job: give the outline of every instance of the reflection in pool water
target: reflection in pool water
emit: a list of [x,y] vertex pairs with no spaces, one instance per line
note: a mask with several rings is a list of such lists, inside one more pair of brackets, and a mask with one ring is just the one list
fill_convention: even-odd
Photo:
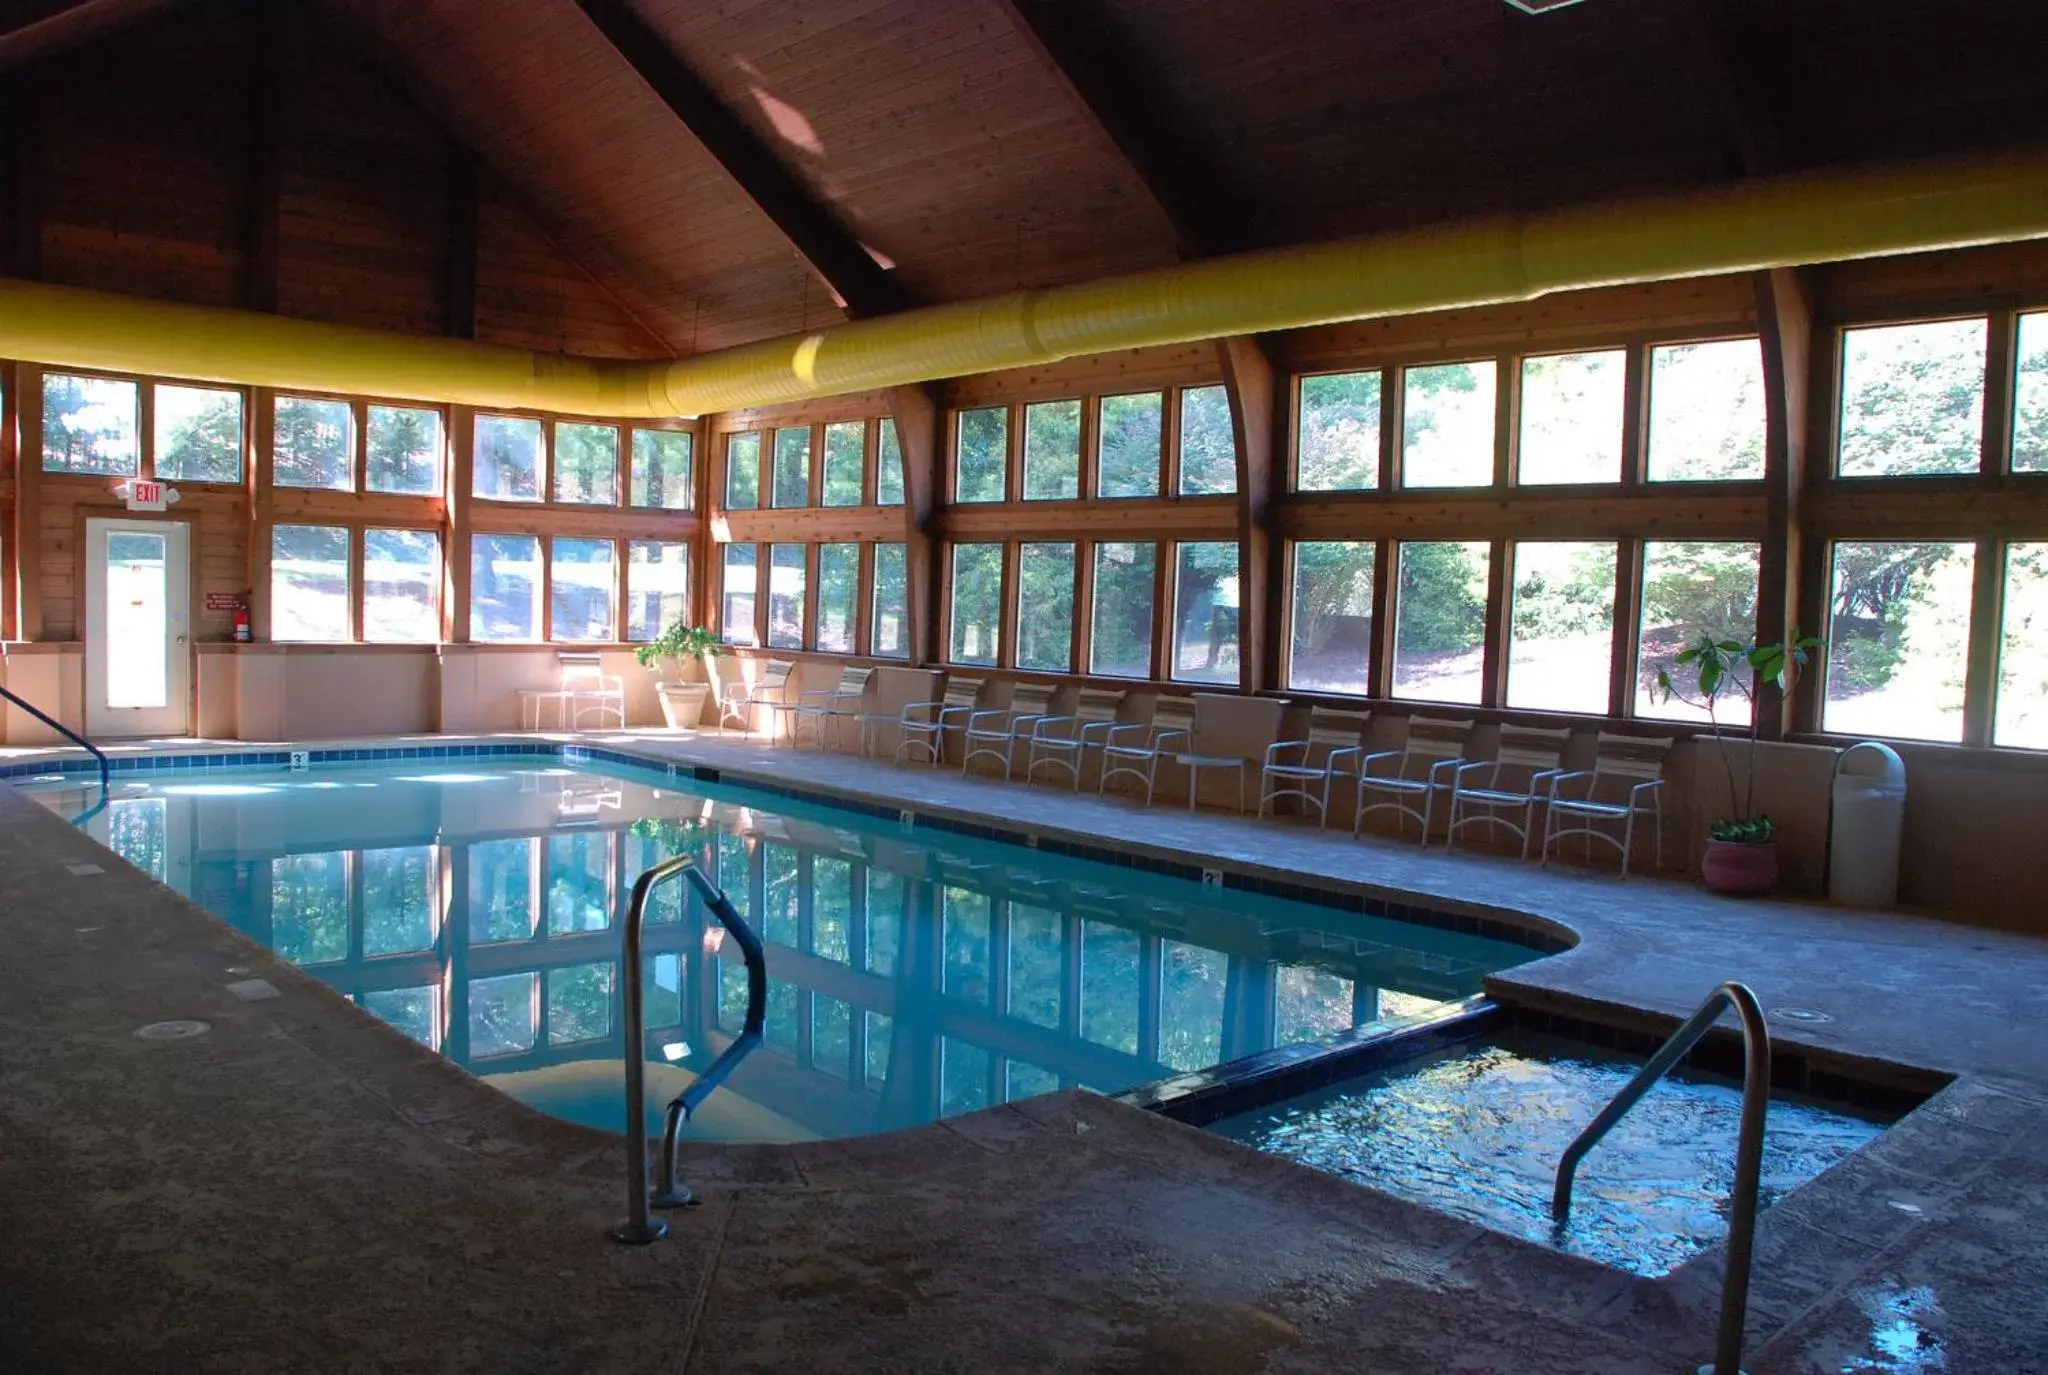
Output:
[[[1535,957],[1519,946],[1189,883],[726,788],[678,784],[654,772],[565,770],[558,761],[464,761],[458,774],[411,763],[208,775],[217,786],[128,784],[89,830],[113,849],[422,1043],[541,1110],[595,1126],[622,1127],[619,930],[633,877],[670,854],[691,851],[766,942],[770,983],[764,1042],[693,1122],[692,1135],[764,1140],[853,1135],[901,1127],[1075,1084],[1109,1092],[1477,992],[1482,974]],[[741,1026],[747,986],[738,951],[680,883],[661,889],[649,913],[643,969],[650,1114],[706,1067]],[[60,808],[76,787],[43,794]]]

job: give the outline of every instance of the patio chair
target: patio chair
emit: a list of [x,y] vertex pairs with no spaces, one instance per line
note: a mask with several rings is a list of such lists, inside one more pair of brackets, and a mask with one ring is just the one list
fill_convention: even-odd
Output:
[[1027,754],[1026,784],[1033,782],[1040,767],[1069,771],[1075,792],[1079,791],[1088,750],[1100,748],[1115,725],[1127,694],[1119,690],[1081,689],[1072,715],[1042,717],[1033,723]]
[[[1650,816],[1654,827],[1653,869],[1662,856],[1660,799],[1665,781],[1662,771],[1674,738],[1618,735],[1600,732],[1594,769],[1560,773],[1549,779],[1541,862],[1546,865],[1552,849],[1568,836],[1586,836],[1589,855],[1594,838],[1615,846],[1621,851],[1621,877],[1627,878],[1638,816]],[[1622,827],[1619,837],[1601,827],[1618,823]]]
[[720,703],[720,734],[724,733],[728,723],[736,720],[745,734],[752,734],[752,712],[765,709],[772,714],[794,710],[794,704],[788,696],[795,665],[793,661],[770,659],[758,680],[750,686],[743,679],[727,685]]
[[983,755],[1000,759],[1006,781],[1012,776],[1016,747],[1029,740],[1031,728],[1040,720],[1051,715],[1050,704],[1057,689],[1053,685],[1027,684],[1015,686],[1010,704],[1005,707],[972,711],[967,718],[963,738],[962,776],[966,776],[974,759]]
[[1160,735],[1161,746],[1172,750],[1173,761],[1188,771],[1188,811],[1197,809],[1200,777],[1205,770],[1235,771],[1238,795],[1237,810],[1242,815],[1246,805],[1246,782],[1249,771],[1261,760],[1278,732],[1285,704],[1273,699],[1203,692],[1195,695],[1193,724],[1185,731]]
[[1260,818],[1266,817],[1269,805],[1284,797],[1295,797],[1317,808],[1320,827],[1326,828],[1333,784],[1338,777],[1357,778],[1371,720],[1371,712],[1348,712],[1317,707],[1312,709],[1308,734],[1304,739],[1277,742],[1267,748],[1261,771]]
[[799,695],[794,711],[791,733],[793,744],[804,723],[810,721],[820,750],[828,749],[827,731],[836,721],[860,719],[869,682],[875,671],[872,667],[848,667],[843,669],[839,682],[834,688],[805,691]]
[[1550,780],[1562,774],[1561,759],[1572,735],[1569,728],[1550,730],[1503,724],[1495,759],[1462,764],[1454,772],[1446,849],[1453,848],[1461,826],[1501,827],[1521,839],[1521,856],[1524,860],[1536,831],[1535,808],[1548,797]]
[[1147,805],[1154,801],[1157,769],[1162,758],[1169,757],[1190,736],[1195,720],[1195,701],[1188,697],[1162,697],[1157,700],[1151,722],[1114,726],[1106,735],[1102,748],[1102,771],[1098,781],[1098,795],[1105,795],[1109,779],[1126,774],[1145,781]]
[[900,734],[893,761],[900,762],[907,752],[922,750],[928,755],[928,763],[935,769],[943,758],[947,734],[964,731],[967,719],[975,712],[989,681],[982,678],[951,676],[946,680],[944,700],[909,703],[904,707],[897,723]]
[[[623,676],[604,673],[601,654],[589,651],[561,651],[556,654],[559,676],[555,688],[519,689],[522,728],[540,730],[545,704],[556,705],[557,729],[580,730],[586,713],[597,712],[602,726],[604,716],[614,717],[618,727],[624,729],[625,715]],[[531,727],[525,723],[530,714]]]
[[[1405,742],[1402,749],[1365,754],[1361,760],[1353,832],[1361,833],[1365,816],[1374,811],[1391,809],[1397,812],[1397,836],[1403,826],[1399,818],[1413,816],[1422,824],[1421,844],[1427,847],[1437,795],[1450,791],[1456,768],[1465,761],[1461,756],[1474,722],[1417,715],[1408,717]],[[1386,800],[1368,802],[1375,795]]]

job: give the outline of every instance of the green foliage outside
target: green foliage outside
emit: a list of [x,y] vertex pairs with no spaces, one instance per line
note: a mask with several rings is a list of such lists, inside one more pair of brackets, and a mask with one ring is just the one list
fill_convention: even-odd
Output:
[[154,461],[157,477],[175,481],[237,483],[242,479],[243,421],[240,392],[157,386]]
[[1163,395],[1155,392],[1103,397],[1100,401],[1097,492],[1102,497],[1150,497],[1159,495],[1162,460]]
[[1017,661],[1020,668],[1058,672],[1071,670],[1075,587],[1076,552],[1073,543],[1027,543],[1021,546],[1019,561],[1020,592]]
[[1069,500],[1079,496],[1081,402],[1077,400],[1037,403],[1024,408],[1024,500]]
[[1975,472],[1980,467],[1986,323],[1982,319],[1849,330],[1844,339],[1839,470],[1843,476],[1910,475]]
[[1226,390],[1222,385],[1184,389],[1181,393],[1179,493],[1190,496],[1234,494],[1237,489],[1236,445]]
[[824,456],[823,505],[828,506],[859,506],[863,499],[865,456],[865,426],[861,421],[828,424],[825,428]]
[[688,509],[694,501],[692,464],[694,439],[690,432],[641,428],[633,430],[632,455],[631,502],[634,506],[669,509]]
[[901,505],[904,501],[902,454],[894,420],[885,418],[879,422],[877,440],[877,505]]
[[1003,547],[999,544],[960,544],[953,548],[952,603],[950,646],[950,661],[965,664],[993,664],[996,658],[1001,609]]
[[[1512,603],[1512,634],[1516,640],[1549,640],[1611,632],[1615,589],[1615,547],[1611,543],[1597,542],[1553,546],[1526,544],[1516,546],[1516,575]],[[1563,559],[1542,557],[1554,551],[1563,555]]]
[[1294,573],[1290,654],[1292,686],[1359,693],[1366,691],[1377,548],[1372,541],[1303,541],[1293,545]]
[[346,959],[349,954],[349,909],[345,853],[283,855],[270,862],[271,947],[281,958],[300,966]]
[[614,504],[617,499],[618,435],[616,427],[558,421],[555,426],[555,496],[558,501],[602,505]]
[[1496,370],[1491,362],[1436,365],[1406,369],[1403,387],[1402,480],[1405,487],[1482,486],[1492,482],[1495,420]]
[[899,542],[885,542],[874,545],[873,564],[872,652],[879,657],[908,657],[907,565],[906,546]]
[[999,407],[962,411],[958,418],[957,453],[955,476],[955,500],[962,502],[1001,502],[1006,496],[1007,440],[1007,410]]
[[538,500],[540,495],[540,469],[542,461],[542,441],[540,421],[525,418],[481,415],[475,418],[472,484],[475,495],[504,499]]
[[1969,547],[1952,543],[1840,543],[1834,546],[1834,579],[1829,641],[1830,697],[1888,686],[1906,657],[1911,626],[1940,611],[1929,599],[1937,572],[1952,561],[1969,557]]
[[550,969],[546,976],[546,1015],[548,1039],[551,1046],[598,1040],[611,1036],[612,1026],[613,965],[605,962]]
[[139,467],[136,384],[108,379],[84,378],[53,372],[44,374],[43,463],[44,471],[91,474],[134,475]]
[[362,953],[370,957],[428,950],[433,947],[435,931],[434,912],[437,878],[431,846],[363,851],[358,859],[362,875],[363,934]]
[[352,413],[347,402],[285,396],[276,399],[272,458],[275,483],[282,486],[351,491],[355,483],[351,447]]
[[1381,418],[1381,374],[1373,371],[1303,377],[1301,383],[1296,487],[1304,491],[1373,489],[1379,485]]
[[860,546],[855,543],[830,543],[819,546],[819,580],[816,648],[822,652],[853,653],[859,590]]
[[782,428],[774,431],[771,503],[774,508],[800,508],[810,503],[811,430],[806,426]]
[[1175,597],[1177,621],[1173,643],[1174,676],[1199,681],[1232,681],[1238,676],[1238,546],[1235,542],[1207,541],[1179,544]]
[[440,420],[437,412],[413,408],[369,406],[366,439],[367,487],[373,491],[410,494],[432,494],[440,491]]
[[726,507],[735,510],[756,509],[760,503],[760,480],[761,436],[758,431],[730,435],[727,445]]
[[1096,544],[1089,672],[1111,676],[1145,677],[1150,675],[1155,593],[1156,545],[1150,542]]
[[1486,608],[1488,546],[1476,542],[1405,542],[1399,546],[1399,582],[1396,632],[1397,652],[1402,658],[1467,652],[1483,640]]

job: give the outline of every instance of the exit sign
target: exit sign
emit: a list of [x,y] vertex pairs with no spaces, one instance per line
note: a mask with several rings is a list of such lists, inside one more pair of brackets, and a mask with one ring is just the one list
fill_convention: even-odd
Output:
[[166,485],[162,480],[130,479],[125,485],[124,492],[127,508],[132,511],[165,511],[171,497]]

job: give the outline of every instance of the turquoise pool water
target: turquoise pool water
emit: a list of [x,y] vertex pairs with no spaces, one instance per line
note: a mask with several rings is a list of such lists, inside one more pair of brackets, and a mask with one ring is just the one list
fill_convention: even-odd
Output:
[[[738,951],[679,884],[663,890],[649,918],[644,953],[645,1026],[631,1039],[620,1029],[620,927],[633,877],[673,853],[693,852],[767,944],[766,1039],[697,1115],[691,1134],[745,1141],[850,1136],[913,1125],[1070,1085],[1111,1092],[1472,994],[1484,973],[1536,957],[1517,945],[1217,888],[721,786],[680,783],[656,771],[496,757],[416,760],[282,772],[229,768],[118,780],[110,806],[86,825],[96,839],[415,1039],[539,1110],[598,1127],[622,1128],[622,1056],[649,1061],[650,1115],[707,1066],[740,1029],[747,987]],[[81,798],[77,783],[31,791],[68,816]]]
[[[1223,1135],[1487,1226],[1638,1273],[1660,1275],[1725,1237],[1740,1105],[1739,1086],[1680,1073],[1654,1088],[1581,1163],[1571,1216],[1561,1229],[1551,1222],[1550,1202],[1556,1167],[1566,1147],[1634,1074],[1642,1062],[1575,1042],[1513,1030],[1494,1042],[1447,1049],[1210,1126]],[[1774,1094],[1767,1122],[1760,1205],[1765,1207],[1877,1136],[1890,1119]]]

